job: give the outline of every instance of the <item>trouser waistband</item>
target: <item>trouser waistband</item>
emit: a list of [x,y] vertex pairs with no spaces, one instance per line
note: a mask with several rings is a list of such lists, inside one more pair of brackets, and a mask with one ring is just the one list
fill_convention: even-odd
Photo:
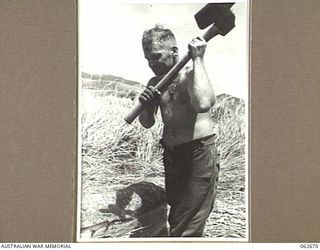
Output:
[[163,147],[163,148],[171,150],[176,150],[188,148],[190,147],[190,148],[202,145],[204,146],[207,145],[211,145],[215,143],[215,134],[213,134],[200,138],[187,142],[181,144],[175,145],[172,149],[165,145],[163,139],[164,138],[160,139],[160,143]]

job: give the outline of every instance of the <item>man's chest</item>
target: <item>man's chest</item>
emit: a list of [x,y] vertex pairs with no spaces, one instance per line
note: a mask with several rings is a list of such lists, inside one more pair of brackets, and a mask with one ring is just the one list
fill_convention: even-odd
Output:
[[161,104],[164,105],[175,105],[173,106],[181,105],[185,105],[191,102],[190,101],[190,100],[187,89],[187,85],[185,82],[179,83],[177,83],[173,82],[172,84],[168,86],[168,87],[164,92],[161,99]]
[[[173,84],[169,86],[169,87],[163,94],[160,102],[160,106],[163,119],[164,122],[174,122],[172,121],[178,122],[178,120],[184,120],[186,115],[187,116],[191,114],[189,113],[192,112],[191,108],[190,99],[188,94],[187,87],[185,84]],[[179,122],[183,122],[185,121],[181,121]]]

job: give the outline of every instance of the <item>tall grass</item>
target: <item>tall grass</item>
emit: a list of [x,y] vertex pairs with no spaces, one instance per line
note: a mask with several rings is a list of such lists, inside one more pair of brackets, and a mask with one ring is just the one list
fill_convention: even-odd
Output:
[[217,136],[217,144],[220,155],[220,162],[222,170],[222,181],[228,180],[227,181],[225,186],[221,185],[221,188],[232,189],[245,188],[245,138],[246,134],[245,111],[245,105],[244,101],[238,99],[227,95],[225,95],[219,99],[212,110],[212,118],[214,122]]
[[[127,98],[120,98],[110,95],[105,95],[101,92],[87,90],[83,90],[82,95],[81,110],[81,124],[82,174],[84,178],[91,178],[98,177],[102,174],[110,176],[120,174],[126,175],[129,174],[137,176],[162,176],[163,172],[161,152],[162,150],[159,145],[159,141],[162,133],[162,124],[159,117],[158,117],[155,125],[150,129],[144,129],[137,120],[132,125],[128,125],[123,119],[128,112],[132,109],[134,102]],[[244,181],[245,143],[244,104],[243,102],[238,103],[233,99],[227,96],[218,100],[212,114],[215,126],[215,130],[217,135],[217,143],[221,158],[221,165],[227,172],[235,169],[241,173],[236,177]]]
[[105,96],[101,93],[83,89],[81,106],[80,110],[81,114],[81,135],[82,167],[83,185],[86,185],[86,178],[104,178],[100,175],[108,176],[109,181],[113,176],[120,175],[130,175],[139,177],[151,175],[162,176],[162,167],[161,150],[159,143],[162,127],[159,121],[150,129],[144,129],[136,120],[132,125],[128,125],[124,120],[125,115],[132,109],[134,102],[126,98],[120,98],[110,95]]

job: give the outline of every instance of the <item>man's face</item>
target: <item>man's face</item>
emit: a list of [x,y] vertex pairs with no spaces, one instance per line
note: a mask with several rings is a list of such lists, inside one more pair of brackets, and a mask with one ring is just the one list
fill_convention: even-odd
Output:
[[148,50],[144,50],[145,57],[148,61],[149,66],[155,74],[156,76],[160,76],[164,75],[173,67],[175,62],[174,59],[173,55],[173,51],[171,48],[165,47],[156,46],[152,46],[152,48]]

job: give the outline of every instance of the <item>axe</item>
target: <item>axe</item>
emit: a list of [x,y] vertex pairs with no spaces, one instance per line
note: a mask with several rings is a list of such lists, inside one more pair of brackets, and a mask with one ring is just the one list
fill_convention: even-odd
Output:
[[[204,40],[207,42],[214,37],[219,34],[224,36],[235,27],[235,16],[230,9],[235,3],[209,3],[202,8],[199,12],[195,14],[195,18],[198,25],[200,29],[204,29],[213,24],[206,32],[203,36]],[[162,93],[171,83],[171,82],[179,71],[182,69],[191,58],[189,52],[186,55],[182,57],[158,83],[155,87],[157,89]],[[124,119],[130,125],[140,114],[144,110],[144,106],[139,102],[134,108]]]

